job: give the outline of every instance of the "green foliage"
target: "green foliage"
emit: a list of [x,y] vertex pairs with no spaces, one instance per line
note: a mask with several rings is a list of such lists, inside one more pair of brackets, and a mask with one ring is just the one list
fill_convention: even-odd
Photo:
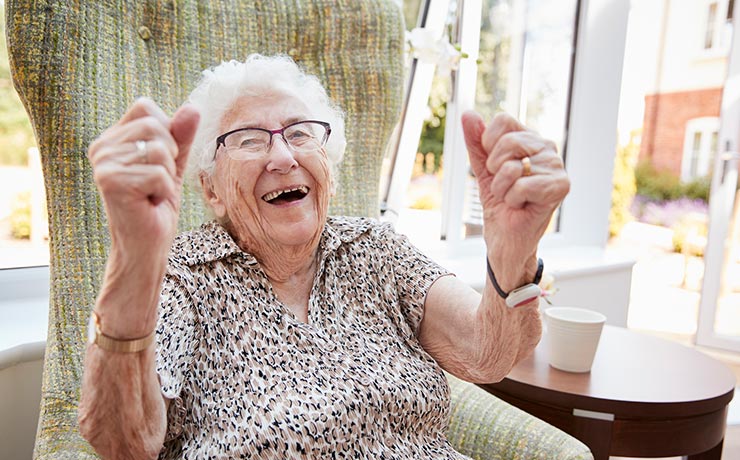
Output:
[[431,113],[431,117],[425,121],[423,126],[419,144],[418,151],[425,154],[430,153],[434,153],[434,165],[433,172],[437,172],[441,166],[442,157],[444,145],[444,140],[446,121],[446,102],[434,107],[430,107]]
[[613,181],[613,188],[611,198],[611,207],[609,217],[609,232],[610,236],[614,236],[618,234],[627,223],[634,219],[629,210],[637,189],[636,184],[634,167],[633,166],[639,150],[639,145],[634,142],[634,134],[626,146],[620,146],[617,150],[615,158]]
[[682,197],[686,197],[694,199],[700,199],[708,203],[711,182],[711,177],[707,176],[693,180],[689,182],[682,182],[679,177],[668,171],[658,171],[653,166],[646,162],[641,162],[635,169],[635,174],[637,190],[637,194],[653,200],[675,200]]
[[29,190],[18,194],[11,206],[10,222],[11,228],[11,235],[17,239],[26,239],[30,238],[31,232],[31,194]]
[[27,164],[27,150],[35,144],[33,132],[24,108],[12,84],[6,43],[4,6],[0,2],[0,165],[15,165],[22,166]]
[[683,184],[683,192],[686,197],[694,199],[700,199],[708,203],[711,186],[711,175],[705,176]]

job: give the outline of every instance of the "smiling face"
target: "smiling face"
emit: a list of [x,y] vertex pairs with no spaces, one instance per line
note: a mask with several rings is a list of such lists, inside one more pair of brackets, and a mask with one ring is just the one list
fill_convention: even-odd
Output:
[[[233,159],[222,145],[217,151],[215,170],[210,177],[203,175],[201,179],[206,198],[216,215],[243,249],[252,253],[268,265],[280,264],[280,258],[309,257],[314,253],[326,219],[328,204],[332,189],[330,170],[324,148],[300,153],[291,150],[280,135],[275,134],[269,152],[260,157],[238,160]],[[222,116],[221,133],[245,127],[253,127],[275,130],[300,120],[311,119],[310,112],[301,99],[281,93],[272,93],[265,95],[243,96]]]

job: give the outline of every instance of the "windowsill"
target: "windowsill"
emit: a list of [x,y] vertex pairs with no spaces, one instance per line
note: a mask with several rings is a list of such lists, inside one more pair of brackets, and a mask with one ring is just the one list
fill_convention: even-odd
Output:
[[5,353],[25,355],[29,350],[36,350],[32,344],[45,343],[47,336],[49,296],[49,267],[32,267],[30,268],[0,270],[0,315],[3,319],[0,328],[0,361],[5,362],[10,359]]
[[[394,226],[398,232],[408,235],[411,241],[423,252],[454,273],[461,279],[477,289],[485,283],[485,250],[482,238],[472,238],[458,243],[440,241],[438,232],[428,231],[440,228],[439,212],[434,212],[406,209]],[[564,245],[556,235],[546,235],[541,242],[538,252],[546,263],[544,271],[559,280],[630,268],[635,262],[634,258],[624,257],[596,246]]]

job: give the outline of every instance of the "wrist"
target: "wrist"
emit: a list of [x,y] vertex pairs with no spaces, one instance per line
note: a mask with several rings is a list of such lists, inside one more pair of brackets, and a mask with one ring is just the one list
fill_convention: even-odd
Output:
[[523,285],[531,283],[535,276],[538,268],[538,260],[536,248],[532,252],[522,255],[522,252],[515,253],[511,251],[501,250],[489,250],[487,254],[487,262],[495,274],[497,280],[499,285],[504,291],[508,292]]
[[147,349],[155,342],[155,333],[154,328],[146,335],[135,338],[121,338],[107,334],[102,330],[104,329],[99,315],[93,310],[90,317],[88,328],[88,343],[106,351],[122,353],[137,353]]
[[508,307],[515,307],[529,303],[540,297],[542,292],[539,286],[542,277],[544,266],[542,259],[537,259],[537,267],[534,275],[529,282],[524,282],[517,287],[510,290],[504,290],[499,283],[488,259],[486,259],[486,265],[488,278],[491,285],[498,296],[503,299]]
[[136,339],[147,335],[156,327],[157,317],[157,310],[164,272],[164,267],[157,267],[150,263],[134,263],[130,260],[126,261],[114,256],[112,251],[106,269],[103,283],[95,305],[95,311],[103,325],[102,332],[109,336],[124,339]]

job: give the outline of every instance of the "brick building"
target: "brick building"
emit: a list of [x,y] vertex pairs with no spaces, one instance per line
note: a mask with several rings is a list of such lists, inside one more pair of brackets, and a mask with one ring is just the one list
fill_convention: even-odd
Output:
[[[690,178],[706,174],[707,169],[717,148],[716,141],[721,102],[722,88],[709,88],[690,91],[651,94],[645,97],[645,112],[641,144],[640,159],[649,161],[656,169],[670,172],[684,178]],[[702,143],[707,143],[708,156],[702,157]]]
[[651,22],[655,31],[652,37],[652,56],[650,68],[644,69],[645,74],[652,82],[646,91],[639,160],[651,163],[656,169],[670,172],[687,181],[705,176],[711,172],[714,159],[719,148],[717,144],[722,93],[727,67],[734,0],[644,0],[653,5]]

